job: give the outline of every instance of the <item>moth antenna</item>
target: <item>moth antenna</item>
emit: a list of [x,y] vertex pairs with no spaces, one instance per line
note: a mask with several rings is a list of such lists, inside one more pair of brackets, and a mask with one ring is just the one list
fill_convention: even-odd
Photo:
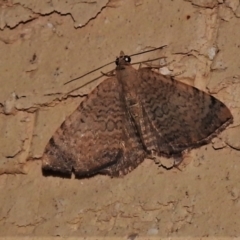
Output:
[[163,45],[163,46],[156,48],[155,48],[141,52],[135,54],[129,55],[129,56],[133,57],[131,56],[135,56],[150,52],[165,48],[166,46],[167,48],[167,45]]
[[[116,61],[113,61],[108,63],[104,65],[102,65],[102,66],[95,69],[80,76],[76,78],[72,79],[67,82],[66,82],[62,85],[66,85],[70,83],[86,76],[103,68],[115,62]],[[162,49],[166,47],[168,45],[163,45],[163,46],[149,50],[148,50],[138,53],[130,55],[128,56],[135,56],[150,52],[160,49]],[[100,77],[97,78],[93,80],[96,80],[100,78]]]
[[[106,76],[112,72],[114,70],[111,70],[105,73],[101,72],[102,74],[101,76],[97,77],[82,85],[76,88],[75,88],[64,95],[67,95],[77,90],[81,89],[81,88],[86,86],[91,83],[99,79],[104,76]],[[162,58],[166,58],[164,57],[157,57],[159,58],[151,59],[139,62],[131,63],[131,65],[135,65],[140,63],[144,63],[154,61]],[[86,74],[81,77],[88,75]],[[100,68],[96,70],[102,69]],[[92,72],[95,71],[94,69]],[[78,79],[77,77],[75,80]],[[63,84],[65,85],[68,83]],[[72,82],[74,80],[73,78]],[[81,78],[80,76],[79,78]]]
[[[97,77],[86,83],[70,91],[65,94],[66,95],[68,95],[73,92],[77,90],[82,88],[83,87],[84,87],[93,82],[99,79],[105,75],[100,75],[102,76]],[[107,74],[112,72],[112,70],[111,70],[108,72],[104,74]]]
[[147,60],[133,63],[130,65],[133,65],[143,63],[154,61],[160,59],[165,58],[167,57],[157,57],[159,58],[151,59]]
[[113,62],[110,62],[106,64],[91,71],[80,76],[76,78],[72,79],[69,81],[63,84],[66,85],[70,83],[86,76],[90,74],[103,68],[104,67],[105,67],[115,62],[116,61],[111,61]]

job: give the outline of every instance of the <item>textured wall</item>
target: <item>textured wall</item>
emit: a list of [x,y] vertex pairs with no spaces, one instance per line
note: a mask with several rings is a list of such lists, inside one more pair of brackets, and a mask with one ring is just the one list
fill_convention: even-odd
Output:
[[[153,236],[172,237],[239,236],[240,210],[239,191],[240,174],[239,152],[240,146],[239,130],[240,88],[239,82],[240,62],[240,18],[240,4],[238,0],[185,0],[141,0],[55,1],[19,1],[0,1],[0,92],[0,185],[1,191],[0,206],[0,236],[7,236],[126,236]],[[129,54],[138,52],[167,44],[165,49],[136,57],[132,61],[139,61],[164,55],[169,65],[161,70],[176,75],[176,79],[195,86],[214,95],[228,106],[234,117],[234,123],[210,144],[193,151],[188,155],[181,166],[181,171],[174,169],[168,171],[147,160],[131,173],[121,179],[112,179],[106,176],[99,176],[81,180],[44,177],[41,171],[41,158],[45,147],[49,139],[64,120],[78,105],[83,99],[103,78],[67,95],[66,93],[86,83],[100,74],[100,71],[67,85],[63,85],[66,81],[81,75],[115,59],[121,50]],[[114,68],[114,64],[104,69],[104,73]]]

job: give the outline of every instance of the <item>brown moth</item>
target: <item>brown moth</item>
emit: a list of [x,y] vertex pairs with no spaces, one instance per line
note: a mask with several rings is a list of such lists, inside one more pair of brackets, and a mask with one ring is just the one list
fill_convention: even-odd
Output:
[[153,71],[149,68],[134,69],[130,64],[131,58],[122,52],[116,62],[116,75],[107,79],[97,86],[78,107],[62,124],[47,144],[43,158],[43,171],[50,171],[70,175],[73,171],[76,177],[87,177],[99,173],[114,176],[124,175],[136,168],[146,157],[162,156],[175,159],[174,165],[178,164],[184,151],[199,147],[210,142],[213,138],[233,122],[233,118],[229,110],[223,103],[212,96],[196,88],[177,81]]

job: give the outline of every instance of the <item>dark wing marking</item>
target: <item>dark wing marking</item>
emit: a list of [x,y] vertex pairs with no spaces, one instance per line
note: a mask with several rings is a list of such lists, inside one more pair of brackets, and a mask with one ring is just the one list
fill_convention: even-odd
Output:
[[121,98],[121,88],[116,78],[109,78],[95,88],[71,115],[63,123],[50,140],[46,148],[43,160],[43,169],[66,174],[70,174],[74,168],[75,175],[79,177],[93,175],[99,172],[115,176],[121,174],[125,174],[133,169],[144,160],[146,154],[143,149],[140,141],[136,134],[136,132],[132,126]]

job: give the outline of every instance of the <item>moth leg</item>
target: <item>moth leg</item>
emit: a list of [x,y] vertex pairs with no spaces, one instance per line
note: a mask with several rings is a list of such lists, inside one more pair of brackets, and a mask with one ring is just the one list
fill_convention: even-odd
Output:
[[101,71],[101,74],[104,76],[111,77],[115,76],[115,70],[112,70],[110,71],[106,73],[105,73]]
[[181,70],[183,71],[180,71],[173,75],[175,77],[180,75],[186,72],[186,70]]
[[152,62],[148,63],[147,61],[142,63],[143,64],[147,66],[147,68],[153,69],[157,69],[168,66],[170,64],[174,62],[175,61],[167,62],[165,61],[166,57],[160,57],[156,59],[150,60],[149,61],[157,60],[159,59],[160,61],[160,63],[158,64],[153,64]]
[[178,167],[182,162],[184,159],[182,155],[180,156],[178,156],[174,158],[174,167],[178,168]]
[[179,169],[177,170],[182,170],[179,167],[184,159],[182,155],[182,154],[170,157],[159,156],[155,150],[151,150],[151,152],[147,157],[152,160],[158,165],[164,167],[166,169],[172,169],[173,167]]
[[162,63],[158,64],[148,63],[142,63],[144,64],[149,68],[154,69],[158,69],[166,66],[170,64],[168,63],[160,64]]

